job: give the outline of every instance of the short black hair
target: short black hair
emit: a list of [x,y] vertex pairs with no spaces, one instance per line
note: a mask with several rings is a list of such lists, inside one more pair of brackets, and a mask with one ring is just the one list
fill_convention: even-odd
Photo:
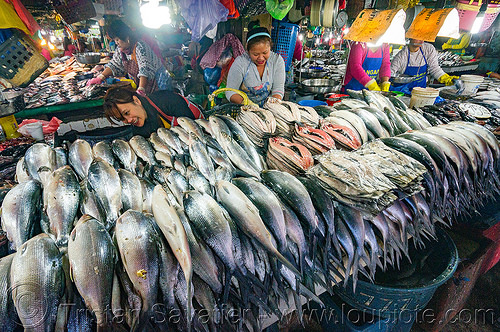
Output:
[[[247,44],[247,50],[250,50],[253,46],[254,45],[260,43],[269,43],[270,47],[272,47],[272,42],[268,29],[264,27],[255,27],[249,31],[246,38]],[[262,35],[254,36],[257,34],[262,34],[260,33],[266,34],[268,35]]]
[[107,26],[106,31],[107,35],[112,39],[119,38],[119,39],[124,41],[131,40],[135,40],[135,35],[131,28],[121,20],[114,20]]

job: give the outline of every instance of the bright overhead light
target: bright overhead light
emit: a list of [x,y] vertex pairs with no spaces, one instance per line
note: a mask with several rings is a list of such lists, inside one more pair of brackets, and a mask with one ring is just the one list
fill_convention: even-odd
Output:
[[145,27],[153,29],[159,29],[162,25],[171,23],[169,8],[166,6],[159,6],[159,0],[154,0],[144,4],[140,8],[142,22]]
[[453,8],[447,16],[442,26],[437,34],[437,36],[441,37],[445,37],[457,39],[460,37],[459,28],[459,15],[457,9]]
[[473,24],[470,32],[472,33],[470,34],[476,34],[481,31],[480,30],[482,26],[484,19],[484,12],[480,12],[476,17]]
[[301,42],[303,39],[303,35],[301,34],[299,34],[298,37]]

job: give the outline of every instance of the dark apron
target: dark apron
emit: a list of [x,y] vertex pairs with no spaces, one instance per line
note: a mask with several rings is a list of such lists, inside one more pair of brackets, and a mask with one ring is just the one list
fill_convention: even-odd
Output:
[[[380,57],[368,57],[368,50],[363,62],[362,67],[367,74],[371,79],[376,79],[379,73],[383,61],[383,57],[384,53],[382,48],[382,53]],[[358,81],[358,80],[353,77],[343,88],[343,92],[348,89],[353,90],[362,90],[367,88]]]
[[426,88],[426,79],[427,75],[428,67],[425,55],[424,55],[422,50],[420,47],[420,51],[424,59],[425,64],[422,66],[408,66],[410,58],[410,51],[408,48],[408,60],[404,75],[416,77],[414,81],[406,84],[393,84],[391,87],[391,91],[399,91],[409,95],[414,87]]
[[[178,125],[177,118],[173,116],[168,115],[161,110],[148,96],[144,96],[149,103],[156,109],[161,120],[165,128],[169,128],[173,126],[177,126]],[[196,105],[183,96],[181,96],[186,102],[195,119],[198,119],[203,118],[203,114],[197,105]]]

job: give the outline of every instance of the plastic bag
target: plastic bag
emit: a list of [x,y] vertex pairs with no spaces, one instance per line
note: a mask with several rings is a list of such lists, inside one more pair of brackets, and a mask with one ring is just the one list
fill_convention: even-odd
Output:
[[217,67],[224,68],[233,58],[233,56],[231,48],[226,48],[221,55],[218,61],[217,62]]
[[204,81],[210,85],[217,85],[221,75],[221,68],[216,66],[217,67],[212,68],[208,68],[204,69]]
[[49,121],[33,119],[29,119],[23,120],[19,126],[19,127],[18,131],[24,135],[22,131],[22,127],[28,124],[35,123],[39,122],[42,123],[43,134],[48,134],[55,133],[59,127],[62,122],[61,120],[55,117],[51,117],[53,118]]
[[222,5],[218,0],[178,0],[177,3],[181,9],[181,13],[187,23],[192,31],[191,40],[197,42],[209,31],[213,29],[219,22],[227,21],[227,17],[229,12],[227,8]]
[[274,19],[281,20],[285,17],[293,6],[294,2],[293,0],[284,0],[280,2],[279,0],[266,0],[266,8],[267,10]]

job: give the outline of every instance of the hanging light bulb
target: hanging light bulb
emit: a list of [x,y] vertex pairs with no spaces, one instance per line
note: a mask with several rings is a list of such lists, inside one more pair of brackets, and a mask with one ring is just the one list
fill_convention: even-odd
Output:
[[485,13],[488,7],[488,3],[486,2],[484,3],[483,3],[478,14],[475,19],[470,31],[472,33],[470,34],[475,34],[479,32],[480,32],[485,17]]
[[48,46],[50,50],[54,50],[55,48],[53,44],[49,42],[48,45]]
[[42,37],[40,44],[41,42],[41,46],[43,46],[47,45],[47,43],[45,39],[43,38]]
[[158,0],[152,0],[147,3],[143,4],[140,8],[142,22],[145,27],[153,29],[159,29],[162,25],[171,23],[169,8],[166,6],[160,6]]
[[303,39],[303,35],[301,34],[299,34],[298,37],[301,42]]

